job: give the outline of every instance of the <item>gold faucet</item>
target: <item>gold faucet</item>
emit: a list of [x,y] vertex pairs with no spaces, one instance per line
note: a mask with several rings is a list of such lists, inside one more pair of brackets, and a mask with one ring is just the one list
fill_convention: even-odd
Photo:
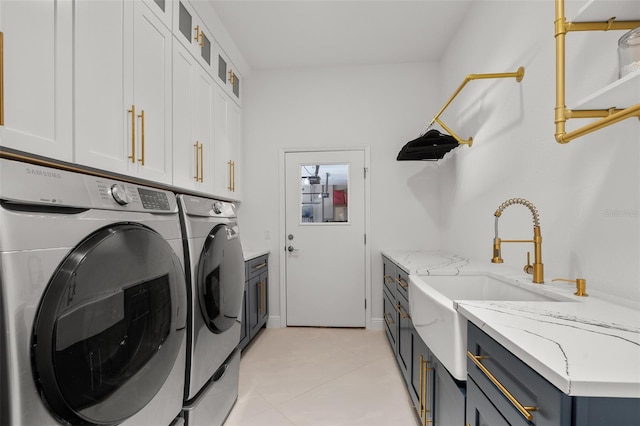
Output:
[[[521,198],[512,198],[501,204],[494,214],[495,218],[495,236],[493,246],[493,257],[491,261],[494,263],[504,263],[501,254],[501,243],[534,243],[534,265],[529,265],[529,259],[524,267],[525,272],[533,275],[533,283],[544,283],[542,256],[542,238],[541,236],[538,212],[536,208],[531,202]],[[498,235],[498,220],[505,208],[514,204],[520,204],[529,208],[533,216],[534,230],[534,235],[532,240],[501,240]]]

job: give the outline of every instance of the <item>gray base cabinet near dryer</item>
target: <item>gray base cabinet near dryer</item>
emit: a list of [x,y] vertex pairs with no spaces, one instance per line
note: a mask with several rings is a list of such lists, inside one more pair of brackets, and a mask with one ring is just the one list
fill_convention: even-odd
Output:
[[238,346],[240,350],[244,349],[266,324],[268,317],[268,253],[245,261],[245,290],[243,307],[242,324],[240,342]]

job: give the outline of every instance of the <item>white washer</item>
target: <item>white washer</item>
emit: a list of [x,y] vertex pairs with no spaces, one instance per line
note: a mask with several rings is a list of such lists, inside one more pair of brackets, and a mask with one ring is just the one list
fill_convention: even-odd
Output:
[[170,192],[0,158],[0,369],[0,424],[16,426],[47,425],[87,425],[159,426],[172,424],[181,413],[186,349],[186,291],[181,234],[176,199]]
[[236,349],[240,338],[241,318],[245,279],[244,261],[234,204],[188,195],[178,195],[183,232],[189,308],[187,342],[187,361],[184,416],[187,426],[214,425],[222,424],[236,401],[238,393],[239,361],[240,353]]

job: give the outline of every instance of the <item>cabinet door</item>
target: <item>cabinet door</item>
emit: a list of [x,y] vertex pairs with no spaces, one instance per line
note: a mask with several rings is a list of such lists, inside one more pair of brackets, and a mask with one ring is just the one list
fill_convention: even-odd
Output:
[[250,338],[253,338],[257,333],[261,327],[262,308],[261,304],[262,298],[261,290],[262,286],[260,276],[259,275],[249,279],[249,330]]
[[218,82],[228,95],[232,98],[234,102],[241,106],[242,95],[241,94],[241,85],[242,77],[235,66],[231,62],[222,48],[217,44],[218,59],[217,64],[217,70]]
[[466,412],[467,426],[512,426],[504,418],[477,386],[473,380],[469,378],[467,381],[467,393]]
[[173,182],[175,186],[211,193],[214,188],[213,182],[214,178],[212,166],[213,136],[213,121],[214,117],[213,106],[214,83],[210,77],[183,46],[174,39],[173,82]]
[[410,396],[419,417],[423,420],[426,418],[428,420],[432,419],[433,402],[433,377],[430,359],[431,356],[428,348],[414,329],[412,331],[412,346],[411,369],[410,383],[408,383]]
[[174,25],[176,37],[184,47],[189,50],[208,73],[212,74],[213,47],[211,34],[190,3],[184,0],[175,2],[174,16]]
[[258,309],[260,328],[263,325],[265,325],[268,319],[268,271],[265,271],[260,274],[259,293],[259,305]]
[[75,161],[81,164],[118,173],[136,176],[163,183],[171,183],[171,34],[154,12],[144,3],[125,0],[75,0],[74,4],[75,108]]
[[74,35],[75,109],[75,159],[77,163],[118,173],[126,173],[128,158],[131,154],[130,116],[128,117],[127,108],[131,108],[131,100],[129,96],[125,99],[125,64],[124,59],[125,31],[125,16],[131,16],[134,3],[122,0],[112,1],[74,0],[74,7]]
[[216,86],[214,138],[215,142],[214,157],[215,181],[215,194],[224,197],[235,199],[241,199],[241,175],[240,152],[241,136],[240,132],[241,124],[241,110],[220,87]]
[[396,298],[396,287],[397,267],[392,261],[387,258],[383,256],[383,283],[384,287],[389,293],[393,300]]
[[402,297],[398,297],[396,301],[396,307],[398,314],[398,319],[399,327],[397,341],[397,360],[406,382],[410,383],[411,379],[410,379],[412,348],[412,331],[413,327],[408,312],[408,301]]
[[398,333],[397,312],[395,308],[395,299],[391,298],[386,290],[383,293],[383,307],[385,326],[385,331],[393,352],[395,357],[397,353],[397,346],[396,342]]
[[162,22],[144,3],[134,2],[133,40],[133,103],[136,107],[136,138],[135,142],[138,166],[137,174],[144,179],[165,183],[171,183],[172,179],[171,141],[172,137],[171,91],[172,35]]
[[433,370],[434,391],[433,406],[434,411],[433,414],[434,423],[443,426],[454,425],[463,425],[465,421],[465,383],[456,382],[446,369],[435,356],[431,356],[431,363]]
[[0,29],[2,33],[4,74],[3,115],[4,120],[0,122],[0,144],[7,147],[65,161],[72,161],[72,47],[72,8],[70,2],[53,0],[49,1],[0,1]]

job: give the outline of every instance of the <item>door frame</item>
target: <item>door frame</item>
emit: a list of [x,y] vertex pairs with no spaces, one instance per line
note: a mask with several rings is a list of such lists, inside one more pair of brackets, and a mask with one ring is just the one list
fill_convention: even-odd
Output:
[[364,155],[364,161],[366,173],[364,184],[364,213],[366,242],[365,247],[365,299],[366,303],[365,314],[365,321],[366,329],[372,329],[371,282],[371,251],[370,210],[370,146],[347,147],[298,148],[281,148],[279,155],[279,196],[280,200],[279,205],[280,211],[279,218],[280,224],[279,247],[283,247],[279,257],[280,291],[280,328],[287,328],[287,322],[286,314],[287,310],[286,301],[287,297],[286,267],[286,257],[285,255],[287,243],[286,236],[286,177],[285,158],[287,153],[333,152],[346,151],[362,151]]

